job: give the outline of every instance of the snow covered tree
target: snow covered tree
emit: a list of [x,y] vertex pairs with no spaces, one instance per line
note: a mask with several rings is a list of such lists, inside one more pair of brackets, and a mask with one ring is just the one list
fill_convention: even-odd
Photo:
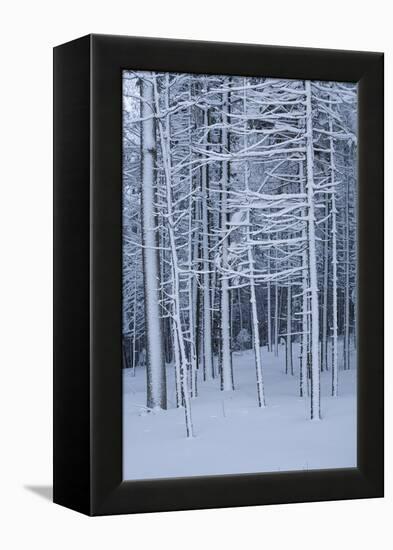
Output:
[[255,405],[260,411],[269,405],[269,390],[264,373],[265,365],[272,365],[295,386],[294,395],[303,397],[310,420],[324,419],[322,381],[329,376],[329,394],[340,398],[340,371],[353,369],[356,339],[356,87],[350,84],[218,75],[197,75],[124,71],[123,120],[123,364],[135,373],[146,370],[147,410],[176,407],[183,410],[187,437],[193,437],[192,408],[206,388],[216,388],[221,400],[229,399],[239,389],[243,360],[253,369]]
[[141,191],[141,203],[143,262],[145,311],[145,333],[147,356],[147,406],[151,408],[166,408],[166,389],[165,366],[163,346],[162,324],[160,315],[159,298],[160,278],[158,241],[155,205],[156,201],[156,189],[155,185],[156,173],[156,145],[154,95],[153,85],[155,76],[149,78],[145,76],[140,79],[141,99],[141,122],[142,126],[141,135],[142,178]]

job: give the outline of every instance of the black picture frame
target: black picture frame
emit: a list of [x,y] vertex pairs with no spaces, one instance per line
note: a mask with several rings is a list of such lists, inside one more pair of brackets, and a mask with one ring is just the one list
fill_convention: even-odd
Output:
[[[375,53],[98,35],[89,35],[54,48],[54,502],[89,515],[97,515],[378,497],[383,496],[384,470],[383,429],[383,54]],[[358,323],[358,468],[128,481],[122,481],[122,362],[121,207],[122,183],[122,69],[260,76],[358,82],[359,118],[358,151],[359,190]]]

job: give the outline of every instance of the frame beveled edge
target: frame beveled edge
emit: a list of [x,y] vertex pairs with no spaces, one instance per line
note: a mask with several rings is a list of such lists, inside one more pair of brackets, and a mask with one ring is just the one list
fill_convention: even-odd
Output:
[[[90,514],[95,515],[161,511],[375,497],[383,497],[383,54],[376,53],[201,42],[190,41],[91,35],[91,121],[92,135],[91,270],[92,274],[91,305],[91,494]],[[266,473],[132,481],[122,481],[121,287],[121,190],[122,184],[121,161],[121,70],[127,68],[183,72],[270,76],[359,82],[359,246],[358,403],[358,467],[351,469],[316,470],[307,472]]]

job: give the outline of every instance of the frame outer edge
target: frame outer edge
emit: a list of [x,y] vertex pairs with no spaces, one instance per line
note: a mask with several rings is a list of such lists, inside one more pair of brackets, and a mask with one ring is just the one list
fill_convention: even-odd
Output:
[[[91,514],[96,515],[145,512],[327,500],[379,497],[383,495],[383,406],[375,405],[383,396],[383,356],[377,355],[375,362],[377,367],[371,393],[366,394],[364,383],[358,397],[359,408],[372,405],[374,409],[370,415],[357,416],[361,419],[360,439],[358,468],[343,470],[317,470],[310,472],[292,472],[276,474],[259,474],[133,481],[121,481],[121,406],[119,402],[121,379],[121,334],[117,334],[122,312],[118,311],[121,289],[121,250],[120,246],[121,160],[120,71],[124,68],[159,70],[165,70],[213,73],[222,62],[223,72],[234,68],[232,74],[261,74],[265,69],[274,73],[267,75],[285,78],[298,72],[298,78],[352,81],[364,80],[367,85],[381,55],[376,53],[241,45],[188,41],[92,35],[92,124],[92,172],[93,215],[91,261],[94,284],[92,288],[92,348],[94,352],[94,372],[91,379]],[[363,201],[372,204],[373,215],[380,217],[372,237],[380,236],[383,200],[378,191],[383,188],[383,172],[371,170],[375,162],[380,162],[384,153],[375,149],[383,127],[383,108],[374,116],[372,104],[365,107],[369,117],[374,117],[373,131],[365,136],[363,148],[372,151],[362,182]],[[383,290],[379,289],[374,303],[366,302],[364,327],[368,329],[373,321],[381,328]],[[375,270],[371,270],[366,282],[381,286],[383,275],[381,261],[377,261]],[[368,260],[374,247],[380,254],[381,242],[376,244],[362,237],[362,247]],[[381,343],[381,334],[371,330],[373,343]],[[380,87],[374,83],[368,93],[378,97]],[[369,186],[371,181],[375,181],[375,197]],[[366,235],[369,225],[364,224],[362,235]],[[363,382],[368,382],[371,376],[365,374]],[[365,361],[371,360],[366,352]]]
[[53,283],[53,394],[53,502],[86,514],[90,514],[90,416],[89,405],[90,401],[89,380],[90,375],[89,340],[90,313],[89,308],[89,218],[89,183],[90,169],[89,165],[90,113],[89,101],[90,81],[89,36],[53,48],[54,118],[53,151],[54,156],[53,175],[53,207],[54,211],[53,238],[54,248]]

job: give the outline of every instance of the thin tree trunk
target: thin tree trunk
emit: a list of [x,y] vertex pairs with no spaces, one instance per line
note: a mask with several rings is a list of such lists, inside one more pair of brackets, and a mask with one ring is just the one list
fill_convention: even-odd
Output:
[[243,318],[242,305],[240,288],[237,289],[238,303],[239,310],[239,314],[240,332],[243,328]]
[[[189,322],[190,374],[190,385],[191,397],[197,397],[197,355],[196,351],[194,315],[195,294],[194,290],[195,284],[195,279],[193,271],[193,258],[194,248],[193,237],[194,233],[193,214],[194,210],[193,205],[194,200],[193,191],[193,176],[190,164],[188,177],[189,179],[189,198],[188,219],[189,223],[188,228],[188,267],[189,271],[188,276],[188,318]],[[188,132],[188,140],[191,154],[192,137],[191,134],[191,108],[189,109]],[[189,90],[189,100],[191,105],[192,93],[190,81]]]
[[344,369],[346,370],[350,368],[350,363],[349,348],[350,342],[349,338],[350,332],[349,333],[350,327],[349,325],[350,321],[350,295],[349,297],[350,289],[350,245],[349,241],[350,237],[349,232],[349,182],[348,180],[345,189],[345,267],[345,277],[344,298],[345,302],[344,307]]
[[[203,267],[203,340],[204,362],[204,380],[214,378],[214,368],[212,352],[212,337],[211,316],[210,273],[209,250],[209,226],[208,203],[208,171],[206,162],[204,161],[201,172],[202,200],[202,245]],[[204,107],[203,116],[203,124],[206,129],[208,125],[208,110]]]
[[[261,357],[261,348],[259,332],[259,325],[256,298],[254,270],[254,256],[251,241],[251,229],[250,208],[246,209],[246,229],[247,251],[249,271],[250,298],[252,322],[252,338],[254,351],[256,372],[257,392],[258,406],[262,408],[266,406],[265,399]],[[248,183],[249,175],[249,166],[247,160],[244,168],[245,190],[246,195],[249,191],[249,187]],[[247,112],[247,86],[248,82],[245,78],[244,83],[243,108],[244,116]],[[247,126],[245,122],[244,135],[244,148],[247,149]]]
[[[308,322],[308,254],[305,247],[302,252],[302,323],[302,341],[301,345],[302,351],[301,355],[300,376],[300,397],[306,397],[308,393],[308,347],[309,343]],[[300,187],[301,193],[304,193],[304,171],[303,160],[300,160],[299,165],[299,171]],[[307,238],[307,226],[304,224],[302,231],[302,237],[305,242]],[[303,217],[306,218],[307,214],[306,208],[303,211]]]
[[[272,328],[271,323],[272,325],[271,312],[271,284],[270,279],[267,283],[267,322],[268,344],[268,351],[271,352],[272,350]],[[268,258],[267,267],[268,277],[270,277],[270,251],[268,251]]]
[[136,318],[137,296],[137,269],[135,266],[134,277],[134,292],[133,315],[133,329],[132,352],[132,362],[133,376],[135,376],[135,372],[136,350]]
[[314,162],[313,139],[313,130],[311,96],[311,81],[305,81],[306,99],[306,148],[307,170],[307,188],[308,210],[308,239],[310,284],[311,316],[311,406],[310,416],[312,420],[320,420],[320,379],[319,356],[319,314],[318,291],[317,264],[316,251],[314,197]]
[[[177,339],[179,350],[179,369],[182,403],[184,405],[185,415],[186,433],[188,438],[193,438],[193,429],[191,413],[191,407],[188,383],[188,364],[184,337],[181,320],[180,297],[180,275],[179,262],[174,231],[175,223],[173,209],[170,146],[170,117],[168,107],[166,111],[165,124],[160,112],[159,100],[156,79],[154,79],[154,93],[156,109],[158,117],[158,125],[161,144],[161,148],[164,171],[166,205],[167,211],[168,231],[173,283],[172,284],[173,291],[172,300],[172,315],[175,330],[174,339]],[[168,95],[168,76],[167,74],[166,86]]]
[[277,282],[275,284],[275,302],[274,323],[274,353],[277,358],[278,354],[279,332],[279,286]]
[[[248,244],[247,248],[250,280],[250,300],[252,316],[252,336],[256,370],[257,390],[258,406],[262,408],[266,406],[265,400],[261,356],[259,329],[259,324],[257,310],[254,273],[254,257],[251,244]],[[249,210],[247,210],[247,216],[246,220],[247,228],[247,241],[250,242],[250,219]]]
[[288,282],[287,293],[287,336],[286,340],[287,356],[287,369],[292,376],[294,374],[293,367],[292,344],[292,312],[291,303],[292,299],[291,296],[292,292],[291,291],[291,286]]
[[[228,286],[228,280],[225,276],[221,278],[221,298],[220,302],[221,318],[221,366],[222,388],[225,391],[234,391],[233,380],[230,335],[230,294]],[[227,208],[229,177],[229,165],[228,161],[222,161],[221,184],[221,228],[222,250],[222,264],[225,270],[228,266],[228,248],[227,225],[228,217]],[[228,117],[228,113],[229,93],[224,91],[222,99],[223,104],[222,109],[222,122],[223,126],[222,131],[222,145],[224,152],[229,152]]]
[[166,380],[162,328],[162,323],[160,315],[160,280],[159,257],[155,207],[156,197],[156,178],[155,171],[156,149],[153,86],[152,82],[143,77],[141,81],[141,108],[142,128],[141,134],[142,156],[141,212],[142,224],[143,262],[145,305],[146,360],[147,386],[147,408],[166,408]]
[[[175,373],[175,385],[176,405],[177,409],[183,405],[182,395],[181,380],[181,375],[180,368],[181,360],[179,346],[179,339],[178,339],[176,327],[174,325],[174,330],[172,334],[173,344],[173,354]],[[172,319],[177,314],[172,303]],[[176,291],[173,287],[172,292]],[[173,275],[173,269],[172,271],[172,277]]]
[[330,117],[329,121],[330,143],[330,162],[332,189],[331,215],[332,217],[332,227],[331,231],[332,237],[332,311],[333,322],[332,355],[332,396],[337,397],[338,395],[338,322],[337,299],[337,218],[336,201],[335,176],[334,140],[332,136],[333,128],[332,118]]
[[321,361],[321,371],[328,370],[327,353],[328,331],[328,284],[329,262],[329,220],[328,216],[329,212],[329,201],[327,196],[325,200],[325,216],[326,218],[325,222],[324,241],[324,255],[323,264],[324,268],[323,277],[323,296],[322,319],[322,338]]

